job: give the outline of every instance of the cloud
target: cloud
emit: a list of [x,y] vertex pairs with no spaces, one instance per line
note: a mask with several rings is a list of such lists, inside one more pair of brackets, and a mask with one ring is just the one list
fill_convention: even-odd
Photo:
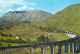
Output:
[[[0,0],[0,16],[2,11],[3,12],[6,13],[7,11],[20,10],[32,9],[33,8],[33,6],[37,5],[36,4],[32,2],[28,2],[27,0],[7,0],[3,1],[5,0]],[[17,6],[15,6],[16,4]],[[30,8],[31,6],[32,8]],[[20,6],[18,6],[18,5],[19,5]],[[29,8],[29,6],[30,6],[30,7]]]
[[17,8],[17,11],[24,10],[28,9],[28,6],[24,6]]
[[21,9],[22,8],[17,8],[17,11],[20,11]]
[[15,11],[12,9],[8,9],[8,11]]
[[27,6],[23,6],[22,9],[27,9],[29,7]]
[[23,6],[21,7],[20,7],[16,9],[17,11],[26,10],[34,10],[34,8],[33,7]]

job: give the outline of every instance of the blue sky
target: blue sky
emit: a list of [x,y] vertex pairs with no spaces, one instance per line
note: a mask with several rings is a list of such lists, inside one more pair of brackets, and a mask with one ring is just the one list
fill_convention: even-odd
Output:
[[18,10],[16,11],[25,10],[43,10],[54,14],[59,11],[63,9],[72,4],[75,4],[80,3],[80,0],[7,0],[3,1],[5,0],[0,0],[0,16],[6,13],[7,12],[11,11],[15,11]]

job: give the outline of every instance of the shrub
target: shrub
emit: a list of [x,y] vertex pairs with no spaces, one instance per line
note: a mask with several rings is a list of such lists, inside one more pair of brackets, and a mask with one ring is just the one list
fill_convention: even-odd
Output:
[[40,43],[46,42],[45,41],[45,39],[44,35],[40,35],[42,36],[38,37],[37,41]]
[[6,39],[6,43],[12,43],[12,39]]
[[13,37],[12,34],[9,34],[9,37]]
[[0,47],[2,47],[2,44],[0,42]]
[[8,47],[12,46],[10,45],[12,44],[8,44]]

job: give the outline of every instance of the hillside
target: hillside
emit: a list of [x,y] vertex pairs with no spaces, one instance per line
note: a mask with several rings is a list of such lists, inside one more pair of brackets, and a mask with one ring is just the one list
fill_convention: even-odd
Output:
[[[34,21],[33,19],[30,19],[29,19],[31,23],[30,24],[24,23],[26,24],[16,25],[12,26],[11,28],[6,30],[7,29],[1,30],[0,31],[1,32],[4,34],[11,34],[14,36],[11,38],[20,37],[24,40],[30,39],[31,41],[36,40],[37,40],[37,39],[40,35],[44,35],[46,38],[48,36],[51,40],[51,42],[55,41],[59,41],[71,38],[65,35],[67,34],[62,33],[63,30],[67,30],[72,31],[78,33],[80,33],[79,29],[80,31],[80,4],[73,4],[75,5],[71,5],[62,10],[58,12],[54,15],[50,17],[43,20],[43,19],[41,16],[42,20],[38,21],[37,20],[41,19],[39,18],[38,17],[38,13],[41,13],[39,12],[38,12],[34,14],[32,13],[25,13],[23,17],[23,18],[26,17],[28,18],[27,15],[31,18],[33,18],[31,17],[35,16]],[[21,54],[27,52],[25,53],[30,53],[30,51],[29,50],[25,50],[23,51],[18,51],[14,52],[16,51],[10,51],[15,53],[14,54],[16,53]],[[36,50],[34,50],[36,51],[30,54],[40,54],[41,53],[41,49],[40,48]],[[46,50],[48,51],[45,53],[50,54],[50,48],[49,46]],[[55,51],[57,54],[58,50],[58,47],[54,48],[56,49]],[[66,53],[69,54],[77,54],[75,53]],[[43,15],[46,13],[42,13],[39,15]],[[11,12],[10,12],[10,14],[15,14]],[[25,12],[21,13],[23,12],[18,12],[22,14]],[[64,52],[64,45],[62,49],[63,49]],[[35,11],[30,11],[33,12],[37,12]],[[29,15],[34,15],[32,16]],[[4,44],[6,43],[1,43]],[[26,20],[28,20],[27,18]],[[20,45],[19,43],[18,45]],[[36,17],[35,15],[36,14]]]
[[[29,24],[25,24],[13,26],[11,29],[6,30],[2,30],[3,33],[9,33],[10,35],[10,33],[14,35],[14,37],[18,36],[23,38],[24,39],[30,38],[32,40],[36,40],[36,38],[37,38],[41,35],[49,36],[50,38],[54,40],[59,40],[57,41],[62,40],[62,36],[65,40],[66,35],[62,33],[60,33],[60,31],[65,30],[73,31],[79,33],[80,33],[79,31],[80,29],[80,17],[79,19],[80,15],[80,6],[79,8],[80,4],[74,4],[76,5],[71,5],[64,9],[65,10],[60,11],[54,15],[49,18],[46,19],[42,21],[33,22]],[[16,32],[13,32],[14,31]]]
[[[18,36],[26,40],[26,39],[30,38],[32,40],[36,40],[40,35],[49,36],[50,37],[52,41],[58,41],[70,38],[68,37],[66,37],[66,35],[60,32],[63,30],[67,30],[72,31],[79,33],[80,33],[79,29],[80,31],[80,17],[79,19],[80,15],[80,4],[74,4],[76,5],[71,5],[66,8],[63,10],[58,12],[54,15],[44,20],[30,23],[31,24],[25,24],[13,26],[11,29],[5,30],[1,30],[1,32],[9,34],[10,32],[14,37]],[[13,32],[14,31],[16,32]]]
[[71,5],[66,8],[63,10],[58,12],[54,15],[45,20],[38,22],[33,23],[33,24],[44,27],[55,27],[59,29],[73,31],[79,33],[80,33],[80,4],[73,4],[75,5]]
[[53,15],[52,14],[41,10],[34,10],[30,11],[24,10],[26,11],[11,11],[7,13],[0,17],[0,30],[5,29],[9,29],[14,26],[17,25],[26,24],[30,24],[32,22],[36,21],[40,21],[49,17]]

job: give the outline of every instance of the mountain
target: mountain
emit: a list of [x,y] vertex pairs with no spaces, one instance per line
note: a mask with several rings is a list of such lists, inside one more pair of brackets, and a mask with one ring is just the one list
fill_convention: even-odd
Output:
[[20,13],[20,14],[27,13],[26,11],[11,11],[5,14],[9,14]]
[[71,5],[60,11],[55,14],[47,19],[40,22],[35,22],[34,24],[38,26],[45,27],[56,28],[64,30],[74,31],[75,32],[80,33],[80,4],[73,4],[75,5]]
[[[39,16],[38,17],[38,13],[41,15],[41,14],[44,15],[44,13],[39,10],[37,13],[37,11],[33,10],[35,11],[29,11],[23,12],[25,11],[17,12],[10,12],[4,15],[11,15],[9,16],[13,15],[15,17],[17,15],[19,18],[18,14],[19,16],[19,14],[24,16],[23,17],[22,19],[20,18],[16,21],[24,19],[27,20],[28,20],[32,23],[28,24],[27,23],[25,24],[12,26],[11,28],[6,30],[4,29],[5,30],[0,30],[0,32],[2,32],[4,34],[12,34],[13,37],[11,38],[20,37],[21,37],[21,39],[27,40],[31,41],[29,40],[33,41],[34,39],[36,41],[39,36],[44,35],[46,38],[47,36],[51,39],[52,43],[54,41],[59,41],[71,38],[69,37],[65,34],[60,31],[65,30],[67,30],[75,32],[80,33],[80,4],[73,4],[75,5],[71,5],[62,10],[58,12],[52,16],[43,20],[42,21],[43,18]],[[9,25],[13,24],[12,19],[8,20],[10,19],[7,20],[7,17],[5,21],[3,20],[5,19],[4,17],[2,21],[1,19],[0,22],[1,26],[0,27],[3,25],[5,25],[7,28],[7,25]],[[49,50],[51,48],[47,48],[49,52]],[[38,50],[39,51],[41,50],[37,49],[36,52]],[[33,13],[31,12],[35,12],[35,14]],[[7,24],[7,22],[9,23],[11,24]],[[4,38],[8,38],[10,37],[6,37]],[[0,38],[2,38],[1,35]],[[14,50],[13,52],[15,53]],[[37,20],[36,18],[37,16]],[[15,19],[17,18],[13,18]],[[6,22],[6,26],[5,24]],[[7,44],[9,44],[8,42]],[[20,53],[19,54],[21,53],[21,50]],[[39,52],[37,53],[39,54]],[[41,18],[38,18],[39,17]],[[40,21],[37,21],[38,20]],[[22,52],[23,53],[23,50]]]
[[26,23],[30,24],[32,22],[36,21],[40,21],[49,17],[53,15],[52,14],[41,10],[34,10],[30,11],[24,10],[26,11],[11,11],[7,13],[0,17],[0,31],[2,29],[6,29],[7,27],[7,29],[12,27],[13,26],[22,24],[26,24]]
[[23,20],[29,20],[31,22],[35,21],[39,21],[47,18],[51,16],[52,16],[52,14],[41,10],[31,10],[33,11],[29,11],[29,12],[24,14],[23,18],[25,19]]
[[30,11],[11,11],[5,14],[1,17],[1,19],[6,20],[7,20],[11,21],[16,22],[29,21],[31,22],[36,21],[42,20],[51,16],[53,14],[40,10],[34,10]]
[[[30,38],[32,40],[36,40],[40,35],[49,36],[52,41],[58,41],[66,39],[68,39],[68,38],[65,34],[60,31],[65,30],[67,30],[75,32],[80,33],[79,29],[80,31],[80,4],[73,4],[75,5],[71,5],[62,10],[58,12],[52,16],[46,19],[40,21],[36,21],[29,24],[17,25],[11,27],[11,29],[4,30],[0,30],[1,32],[7,34],[11,34],[15,37],[20,37],[26,40],[26,39]],[[14,31],[16,32],[13,32]]]

